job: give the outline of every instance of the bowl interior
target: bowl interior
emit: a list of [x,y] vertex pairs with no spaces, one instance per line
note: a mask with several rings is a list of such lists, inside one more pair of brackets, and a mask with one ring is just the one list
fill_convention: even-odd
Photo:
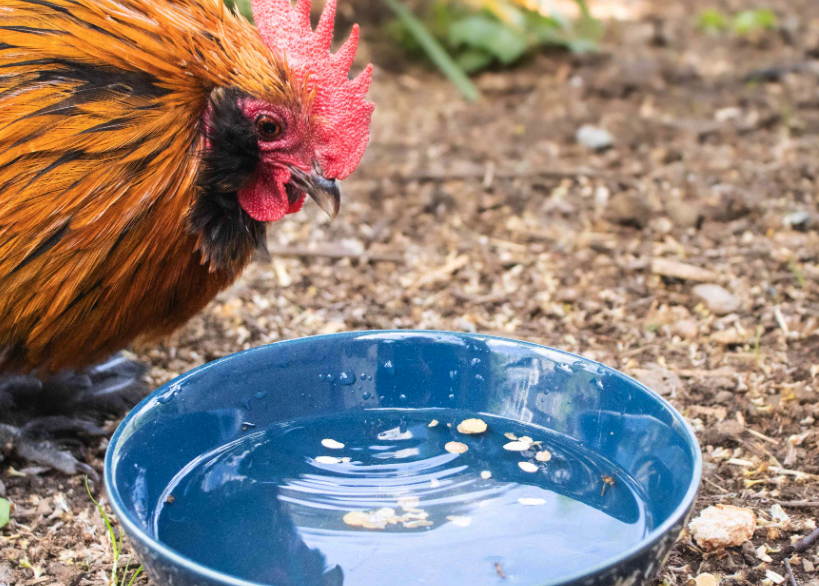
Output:
[[149,549],[164,547],[155,541],[154,516],[165,487],[193,458],[245,435],[248,421],[261,428],[278,421],[357,410],[381,408],[457,408],[534,424],[566,436],[612,462],[629,474],[642,490],[654,528],[646,542],[678,522],[692,502],[699,480],[699,449],[690,429],[670,406],[640,384],[602,365],[568,354],[530,344],[484,336],[429,332],[375,332],[343,334],[294,340],[247,351],[204,366],[160,388],[132,411],[115,434],[106,461],[106,478],[111,498],[129,533]]

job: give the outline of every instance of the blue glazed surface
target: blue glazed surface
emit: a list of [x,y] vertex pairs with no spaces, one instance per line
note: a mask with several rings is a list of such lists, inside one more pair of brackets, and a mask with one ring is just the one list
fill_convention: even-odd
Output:
[[156,390],[130,413],[115,433],[106,458],[105,478],[111,502],[152,578],[159,584],[176,586],[243,585],[253,584],[206,568],[155,540],[154,519],[158,502],[171,480],[194,458],[247,434],[245,421],[262,428],[272,423],[306,417],[327,416],[374,408],[445,408],[490,414],[547,428],[577,441],[583,447],[617,464],[641,486],[655,527],[642,541],[610,560],[575,575],[550,580],[547,584],[632,586],[652,580],[683,525],[699,485],[701,460],[696,440],[681,416],[658,396],[630,378],[589,360],[535,345],[486,336],[437,332],[398,331],[339,334],[287,341],[233,355],[201,367]]

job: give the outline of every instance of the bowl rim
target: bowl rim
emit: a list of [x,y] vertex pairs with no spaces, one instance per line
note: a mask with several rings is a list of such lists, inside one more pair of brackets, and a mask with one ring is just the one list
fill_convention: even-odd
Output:
[[495,335],[441,330],[421,330],[399,329],[395,330],[358,330],[293,338],[274,342],[227,355],[190,370],[161,385],[131,409],[118,426],[111,438],[106,451],[103,478],[106,491],[113,511],[131,539],[136,539],[151,550],[152,556],[160,556],[174,565],[182,567],[194,575],[227,586],[268,586],[272,585],[239,578],[213,569],[183,555],[147,533],[129,517],[113,477],[112,461],[120,436],[127,425],[147,404],[170,388],[213,367],[241,356],[266,351],[273,347],[313,340],[345,338],[356,338],[372,335],[414,335],[437,336],[443,335],[480,340],[494,340],[512,343],[519,346],[537,349],[545,349],[604,369],[645,392],[659,402],[681,426],[693,454],[693,474],[687,490],[681,501],[665,521],[653,529],[638,542],[614,557],[604,560],[581,571],[539,584],[536,586],[561,586],[581,581],[623,564],[647,549],[660,540],[678,523],[684,520],[694,503],[701,483],[702,467],[702,456],[701,449],[693,428],[677,409],[656,392],[635,379],[609,366],[583,356],[540,344]]

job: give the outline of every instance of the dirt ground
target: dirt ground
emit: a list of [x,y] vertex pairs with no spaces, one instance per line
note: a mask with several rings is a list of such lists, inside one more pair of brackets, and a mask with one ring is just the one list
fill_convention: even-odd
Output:
[[[513,71],[483,73],[476,80],[485,97],[479,104],[466,104],[445,80],[417,65],[398,64],[386,51],[375,72],[371,100],[377,104],[371,145],[362,166],[346,183],[341,215],[331,224],[313,205],[270,229],[271,260],[259,259],[236,284],[166,344],[135,350],[156,385],[216,357],[276,340],[345,330],[411,328],[475,331],[533,341],[588,356],[639,378],[669,398],[696,427],[706,459],[698,508],[725,502],[754,509],[760,525],[750,542],[726,551],[704,552],[684,533],[659,578],[672,586],[709,571],[726,583],[758,584],[787,575],[780,548],[811,531],[819,506],[819,268],[819,18],[815,0],[642,2],[621,1],[621,10],[634,19],[608,24],[607,41],[599,55],[577,57],[558,52],[534,57]],[[113,560],[103,524],[84,491],[82,478],[29,469],[9,455],[0,471],[6,497],[14,503],[11,523],[0,532],[0,585],[86,586],[106,584]],[[695,26],[697,12],[713,4],[727,11],[768,6],[779,15],[779,28],[753,40],[703,34]],[[789,558],[797,585],[819,584],[817,545]],[[611,149],[595,153],[576,142],[575,133],[584,123],[604,128],[615,138]],[[70,447],[100,471],[107,442],[103,440]],[[361,2],[345,16],[368,22]],[[778,502],[791,519],[772,519],[771,507]],[[375,34],[362,53],[381,56]]]

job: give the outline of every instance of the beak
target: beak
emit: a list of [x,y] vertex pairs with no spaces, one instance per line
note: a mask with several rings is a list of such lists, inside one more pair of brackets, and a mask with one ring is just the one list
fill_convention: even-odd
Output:
[[311,197],[317,203],[320,208],[330,216],[331,220],[336,218],[339,212],[341,195],[338,180],[325,178],[321,173],[315,170],[310,174],[296,167],[290,167],[291,173],[291,178],[290,183]]

